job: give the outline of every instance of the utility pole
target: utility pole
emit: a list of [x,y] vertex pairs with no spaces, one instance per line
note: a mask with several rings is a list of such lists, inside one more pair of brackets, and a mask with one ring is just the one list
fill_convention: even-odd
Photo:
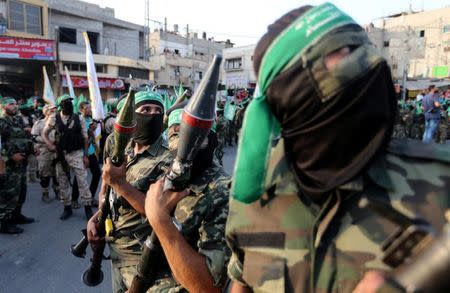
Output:
[[62,90],[61,79],[59,67],[60,60],[59,47],[60,40],[59,35],[59,27],[57,26],[56,25],[54,30],[55,36],[55,42],[56,46],[55,51],[56,49],[56,58],[54,63],[55,75],[55,80],[56,90],[54,91],[57,97],[61,94]]
[[144,49],[144,60],[149,61],[150,57],[150,5],[149,0],[145,0],[145,10],[144,29],[144,44],[145,42]]

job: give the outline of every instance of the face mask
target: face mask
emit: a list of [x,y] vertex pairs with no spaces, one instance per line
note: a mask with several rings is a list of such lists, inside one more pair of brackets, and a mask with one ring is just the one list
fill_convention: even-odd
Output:
[[72,101],[68,100],[66,100],[61,103],[61,109],[63,114],[66,115],[72,115],[73,113],[73,106]]
[[134,136],[134,141],[142,145],[150,145],[154,143],[158,139],[162,132],[163,128],[163,114],[152,114],[148,115],[139,113],[136,113],[136,130]]

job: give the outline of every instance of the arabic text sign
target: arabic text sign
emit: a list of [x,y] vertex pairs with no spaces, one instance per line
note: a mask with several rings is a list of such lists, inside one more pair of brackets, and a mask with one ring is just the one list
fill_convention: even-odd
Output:
[[[125,84],[123,80],[122,79],[110,78],[98,78],[99,86],[99,88],[103,89],[107,89],[124,90],[125,88]],[[88,81],[87,77],[71,76],[72,83],[74,88],[88,88]],[[62,77],[62,83],[63,87],[68,87],[66,77],[64,74]]]
[[55,60],[55,43],[53,40],[33,39],[24,38],[6,37],[0,37],[0,58],[23,59],[46,60],[51,61]]

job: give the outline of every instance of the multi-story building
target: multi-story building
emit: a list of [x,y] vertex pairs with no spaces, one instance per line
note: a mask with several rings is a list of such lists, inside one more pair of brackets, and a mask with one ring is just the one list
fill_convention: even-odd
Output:
[[182,85],[189,88],[194,89],[198,86],[214,54],[222,54],[224,49],[234,45],[228,40],[225,42],[218,42],[211,38],[207,38],[205,32],[200,39],[196,33],[191,33],[187,30],[185,37],[178,32],[178,25],[175,25],[173,32],[166,29],[157,30],[150,34],[150,61],[156,70],[151,73],[153,81],[162,87],[168,87]]
[[86,65],[85,44],[83,32],[87,32],[94,56],[102,98],[117,97],[126,90],[130,82],[129,75],[143,83],[148,83],[152,68],[150,63],[144,59],[145,44],[144,39],[144,27],[115,18],[114,9],[110,8],[102,8],[97,5],[77,0],[47,0],[49,5],[49,34],[51,38],[56,40],[59,48],[58,55],[58,79],[63,87],[67,86],[64,73],[64,66],[68,68],[74,85],[76,94],[88,95],[88,89],[86,73]]
[[253,57],[255,45],[249,45],[247,46],[237,47],[224,49],[223,53],[224,59],[222,70],[223,83],[225,84],[227,88],[254,88],[257,82],[255,74],[253,68]]
[[15,97],[29,97],[42,91],[43,83],[42,70],[42,66],[46,66],[49,70],[49,74],[54,73],[54,60],[56,59],[55,48],[55,42],[49,39],[48,18],[48,6],[46,2],[41,0],[0,0],[0,94],[4,96],[8,95]]
[[450,75],[449,71],[450,59],[450,7],[428,11],[400,13],[382,19],[379,28],[373,25],[365,26],[373,43],[381,50],[391,66],[393,76],[398,79],[401,79],[406,71],[408,77],[424,78],[439,77],[447,77]]

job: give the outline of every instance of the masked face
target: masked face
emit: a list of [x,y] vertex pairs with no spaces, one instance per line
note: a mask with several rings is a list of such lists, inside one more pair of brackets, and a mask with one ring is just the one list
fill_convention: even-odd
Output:
[[71,100],[69,99],[68,99],[61,102],[61,110],[64,115],[72,115],[73,113],[73,104]]
[[144,145],[150,145],[154,143],[158,139],[162,132],[163,128],[163,114],[148,114],[136,113],[136,130],[134,136],[134,141],[139,144]]

